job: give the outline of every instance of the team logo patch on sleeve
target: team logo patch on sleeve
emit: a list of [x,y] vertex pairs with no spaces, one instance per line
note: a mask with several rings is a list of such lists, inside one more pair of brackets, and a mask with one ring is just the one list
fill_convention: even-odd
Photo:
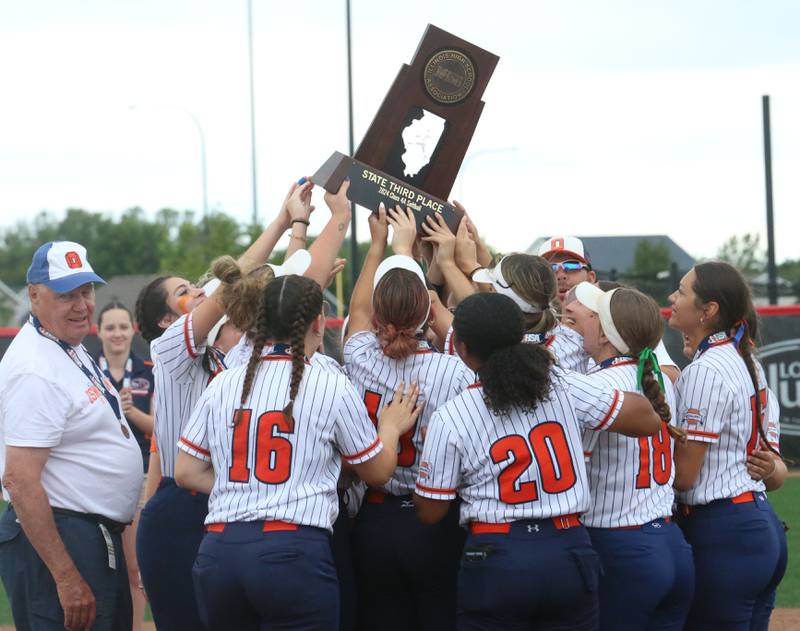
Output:
[[693,426],[702,425],[704,421],[705,411],[701,409],[692,408],[688,408],[684,414],[683,418],[683,422],[687,425]]
[[426,461],[422,461],[419,466],[418,477],[423,480],[429,478],[431,471],[431,465]]

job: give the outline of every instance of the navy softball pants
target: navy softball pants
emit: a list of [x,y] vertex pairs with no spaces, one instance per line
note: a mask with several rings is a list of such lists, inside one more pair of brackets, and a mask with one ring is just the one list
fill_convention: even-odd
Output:
[[679,527],[669,520],[658,519],[639,527],[625,528],[587,528],[593,545],[600,556],[603,572],[599,590],[600,606],[600,631],[680,631],[683,627],[694,595],[694,566],[692,552]]
[[203,629],[192,582],[192,568],[199,546],[204,534],[204,523],[208,508],[208,496],[191,492],[176,486],[173,478],[164,477],[157,491],[142,510],[137,535],[137,555],[143,584],[148,597],[154,621],[159,631],[188,631]]
[[681,527],[694,552],[696,580],[695,595],[685,629],[692,631],[749,631],[756,628],[766,629],[776,587],[782,578],[786,565],[784,533],[778,529],[778,521],[764,493],[748,493],[734,499],[717,500],[707,505],[689,507],[687,516],[681,518]]

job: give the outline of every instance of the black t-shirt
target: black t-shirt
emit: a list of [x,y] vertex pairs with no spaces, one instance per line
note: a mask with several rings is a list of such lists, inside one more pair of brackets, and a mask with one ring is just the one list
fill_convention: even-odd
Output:
[[[142,359],[132,353],[129,357],[131,361],[130,374],[126,374],[121,381],[116,381],[107,368],[101,350],[96,360],[118,392],[122,389],[125,376],[130,379],[130,388],[134,406],[146,414],[151,414],[151,402],[154,390],[154,381],[152,369],[153,363]],[[148,470],[150,454],[150,434],[146,434],[133,423],[129,422],[130,428],[140,447],[144,466],[144,473]]]

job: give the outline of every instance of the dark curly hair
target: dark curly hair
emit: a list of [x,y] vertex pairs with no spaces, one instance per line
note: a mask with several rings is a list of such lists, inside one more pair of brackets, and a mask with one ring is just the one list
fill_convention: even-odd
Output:
[[454,315],[453,324],[456,340],[464,344],[469,354],[483,362],[477,372],[484,391],[484,399],[488,408],[497,415],[506,415],[515,407],[521,408],[523,412],[531,412],[548,396],[550,387],[550,370],[554,359],[543,345],[522,344],[522,339],[525,329],[523,314],[519,307],[508,297],[494,293],[479,293],[470,296],[459,304]]

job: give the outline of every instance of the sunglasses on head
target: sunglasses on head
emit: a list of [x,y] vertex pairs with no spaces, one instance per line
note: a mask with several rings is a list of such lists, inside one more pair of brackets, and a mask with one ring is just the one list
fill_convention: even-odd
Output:
[[580,261],[576,260],[566,260],[568,261],[555,262],[551,262],[551,269],[556,273],[560,268],[567,272],[574,271],[578,271],[584,269],[588,269],[586,265]]

